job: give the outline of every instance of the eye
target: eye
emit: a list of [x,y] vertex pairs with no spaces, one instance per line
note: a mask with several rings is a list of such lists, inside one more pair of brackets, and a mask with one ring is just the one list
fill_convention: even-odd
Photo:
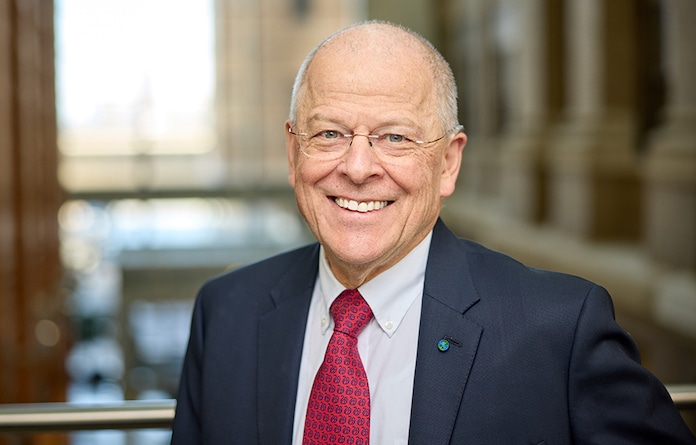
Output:
[[339,132],[335,130],[323,130],[318,133],[317,136],[318,137],[329,140],[337,139],[343,136],[342,133]]
[[390,143],[394,143],[396,144],[405,142],[408,140],[405,136],[398,134],[387,134],[386,136],[385,134],[385,139]]

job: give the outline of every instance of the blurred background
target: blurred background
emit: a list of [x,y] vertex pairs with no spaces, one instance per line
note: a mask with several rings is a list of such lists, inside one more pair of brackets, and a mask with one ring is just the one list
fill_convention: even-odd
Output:
[[[370,17],[404,24],[429,38],[451,63],[459,84],[460,120],[469,136],[457,192],[446,202],[443,217],[455,232],[512,255],[530,265],[578,274],[605,286],[613,295],[618,320],[639,343],[645,365],[665,383],[696,383],[696,26],[696,2],[689,0],[188,0],[0,0],[0,403],[93,402],[174,397],[196,291],[206,279],[224,271],[312,241],[288,185],[283,131],[294,75],[307,52],[323,38],[346,25]],[[7,437],[5,443],[169,443],[166,430]],[[694,412],[682,413],[693,423]]]

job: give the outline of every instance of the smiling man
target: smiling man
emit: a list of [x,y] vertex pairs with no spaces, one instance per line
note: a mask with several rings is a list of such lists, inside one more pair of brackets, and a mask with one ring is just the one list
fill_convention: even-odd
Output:
[[456,86],[448,64],[427,41],[406,29],[384,22],[366,22],[344,29],[321,43],[304,61],[294,84],[290,117],[285,127],[290,180],[299,208],[319,242],[231,272],[208,282],[197,296],[171,440],[176,444],[376,444],[647,443],[696,444],[660,382],[640,365],[636,345],[614,321],[610,297],[601,287],[576,277],[531,269],[505,256],[453,235],[438,218],[443,200],[454,192],[466,138],[457,120]]
[[[299,208],[326,252],[326,258],[336,278],[348,288],[356,288],[395,264],[423,240],[432,229],[439,215],[443,197],[451,195],[454,190],[466,137],[457,126],[456,106],[451,103],[452,98],[441,94],[454,91],[454,80],[447,73],[445,62],[434,54],[432,48],[412,37],[405,39],[403,31],[385,26],[357,28],[325,43],[304,66],[295,89],[291,120],[286,124],[288,129],[287,146],[290,168],[290,183],[295,188]],[[433,81],[434,71],[445,74]]]

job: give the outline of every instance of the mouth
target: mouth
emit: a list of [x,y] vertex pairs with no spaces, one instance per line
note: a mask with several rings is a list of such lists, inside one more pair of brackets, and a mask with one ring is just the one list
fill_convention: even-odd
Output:
[[340,207],[348,210],[353,211],[364,213],[380,210],[389,205],[392,201],[358,201],[346,199],[347,198],[334,197],[334,202]]

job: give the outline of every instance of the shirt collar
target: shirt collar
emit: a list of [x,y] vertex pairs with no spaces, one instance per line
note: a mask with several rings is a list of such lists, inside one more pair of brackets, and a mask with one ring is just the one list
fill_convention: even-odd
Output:
[[[390,337],[395,333],[409,308],[417,298],[422,296],[427,261],[432,235],[432,230],[417,246],[395,265],[358,288],[361,294],[370,307],[380,328]],[[345,288],[334,276],[325,257],[323,245],[320,250],[319,279],[322,303],[322,333],[326,332],[332,324],[329,309],[332,303]]]

